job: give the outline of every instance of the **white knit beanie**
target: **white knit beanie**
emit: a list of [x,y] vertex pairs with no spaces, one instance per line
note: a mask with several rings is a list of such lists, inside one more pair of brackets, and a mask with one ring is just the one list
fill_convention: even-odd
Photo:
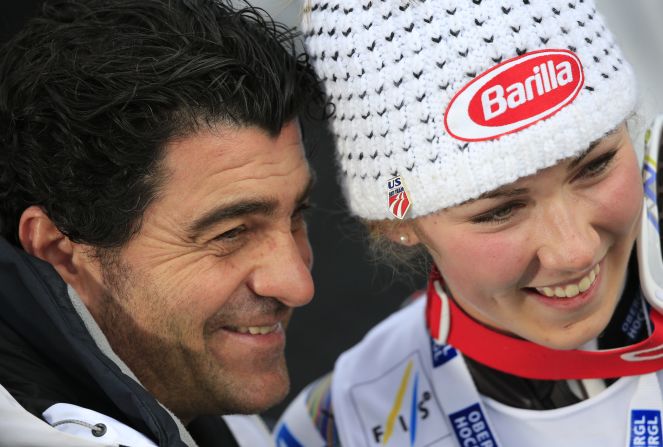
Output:
[[306,48],[336,110],[330,124],[335,135],[343,188],[352,213],[369,220],[419,217],[461,203],[580,153],[621,123],[634,110],[637,94],[635,76],[591,0],[308,0],[302,23]]

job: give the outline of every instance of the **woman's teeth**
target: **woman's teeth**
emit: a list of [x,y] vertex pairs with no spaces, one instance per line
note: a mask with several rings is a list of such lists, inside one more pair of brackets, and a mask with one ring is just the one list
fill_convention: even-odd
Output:
[[237,327],[232,327],[231,330],[240,333],[244,334],[259,335],[263,335],[271,333],[277,331],[281,326],[280,322],[276,324],[271,326],[259,326]]
[[581,279],[578,283],[570,284],[563,286],[535,288],[539,293],[548,297],[571,298],[589,289],[596,279],[600,271],[600,266],[598,263],[590,273]]

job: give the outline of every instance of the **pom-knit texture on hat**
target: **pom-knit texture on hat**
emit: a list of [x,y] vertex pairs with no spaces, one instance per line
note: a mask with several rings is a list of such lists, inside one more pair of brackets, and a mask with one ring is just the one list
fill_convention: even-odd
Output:
[[[387,208],[387,183],[390,178],[402,176],[412,204],[406,218],[415,218],[461,203],[583,152],[591,144],[619,125],[634,110],[637,93],[635,77],[591,0],[308,0],[302,23],[307,51],[336,109],[330,124],[335,135],[342,184],[352,214],[371,220],[395,218]],[[464,141],[451,136],[445,128],[444,115],[452,98],[469,83],[503,61],[541,49],[571,50],[578,57],[584,70],[584,85],[574,100],[552,115],[524,129],[486,141]]]

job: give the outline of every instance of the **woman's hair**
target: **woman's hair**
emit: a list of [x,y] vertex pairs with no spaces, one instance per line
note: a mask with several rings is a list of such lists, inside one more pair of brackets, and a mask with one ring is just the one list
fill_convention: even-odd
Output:
[[122,246],[138,229],[145,209],[156,196],[164,175],[159,168],[165,146],[174,139],[214,125],[255,126],[276,136],[284,124],[301,114],[310,103],[322,101],[320,86],[306,59],[296,57],[292,32],[270,21],[263,12],[248,6],[237,10],[229,0],[49,0],[43,5],[41,13],[0,49],[0,235],[18,245],[17,230],[21,213],[31,205],[40,206],[63,234],[75,241],[106,248]]
[[432,263],[430,255],[423,244],[409,245],[401,244],[392,240],[388,235],[398,234],[399,227],[406,225],[412,225],[411,221],[387,220],[362,220],[367,232],[368,240],[369,254],[374,262],[378,262],[401,272],[426,275]]

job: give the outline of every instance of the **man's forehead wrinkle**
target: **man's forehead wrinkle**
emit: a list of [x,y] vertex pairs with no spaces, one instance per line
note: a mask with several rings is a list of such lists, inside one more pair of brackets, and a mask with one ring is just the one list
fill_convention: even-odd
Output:
[[[224,157],[220,152],[214,155],[221,158],[225,157],[223,165],[208,175],[208,177],[217,175],[228,176],[232,176],[235,172],[239,171],[240,175],[236,182],[262,180],[272,177],[279,176],[287,177],[292,175],[294,171],[300,168],[299,159],[290,160],[293,162],[284,163],[283,155],[279,156],[275,156],[271,159],[262,157],[259,161],[249,155],[256,152],[248,150],[243,151],[241,150],[229,151],[227,148],[222,150],[227,154]],[[280,168],[275,171],[270,168],[283,164],[283,173]],[[308,168],[308,163],[302,151],[301,159]],[[264,148],[263,151],[271,151],[273,148]],[[248,170],[249,174],[248,177],[244,171]],[[256,169],[250,168],[254,164]],[[260,171],[265,171],[262,175]]]
[[[228,160],[227,169],[232,169],[243,166],[249,163],[253,160],[251,154],[258,152],[269,151],[274,151],[278,144],[279,136],[272,136],[262,129],[250,127],[237,127],[228,132],[217,133],[213,132],[209,133],[209,138],[211,138],[210,147],[215,157],[220,157]],[[305,152],[300,139],[287,144],[287,146],[297,146],[302,158],[305,158]],[[281,157],[274,157],[274,160],[266,160],[262,162],[267,166],[281,163]],[[239,132],[249,130],[256,131],[256,135],[247,135]]]
[[[242,200],[264,200],[265,197],[252,197],[247,193],[254,189],[256,184],[269,179],[278,177],[285,178],[293,178],[297,175],[297,171],[302,168],[302,164],[296,163],[289,163],[275,170],[268,167],[278,166],[283,163],[282,159],[267,163],[262,160],[253,167],[250,165],[239,163],[234,167],[222,166],[211,164],[200,174],[192,177],[191,172],[185,169],[180,169],[180,180],[184,181],[184,190],[182,184],[176,181],[170,172],[168,184],[164,185],[164,190],[170,190],[171,199],[180,200],[190,200],[192,191],[196,191],[197,202],[203,201],[211,203],[216,202],[221,193],[230,202]],[[310,176],[310,169],[307,162],[303,162],[308,172],[306,177]],[[277,200],[273,197],[268,198],[272,200]]]
[[[252,154],[256,152],[255,147],[263,148],[268,141],[254,141],[255,137],[245,137],[235,132],[229,132],[220,134],[208,132],[191,135],[171,142],[165,154],[166,164],[169,171],[178,177],[188,178],[189,172],[180,168],[184,164],[189,164],[192,160],[198,160],[203,169],[211,168],[215,171],[221,168],[219,174],[243,167],[253,161]],[[210,165],[202,161],[206,159],[203,154],[211,155],[215,159],[223,161],[222,165]],[[192,157],[190,152],[196,152],[200,156]],[[192,147],[191,143],[195,139],[197,144]]]

